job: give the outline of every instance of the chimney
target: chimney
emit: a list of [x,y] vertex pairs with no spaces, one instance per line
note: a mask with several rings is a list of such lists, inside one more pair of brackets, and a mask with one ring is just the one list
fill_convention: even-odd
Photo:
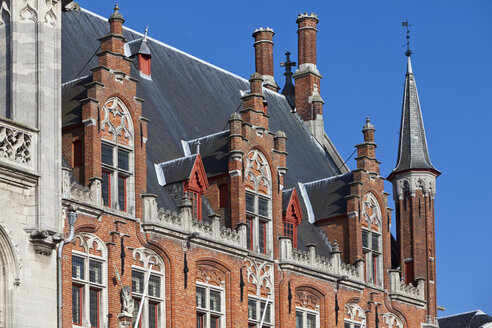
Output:
[[151,75],[151,53],[147,43],[147,39],[148,27],[146,27],[144,37],[141,42],[140,45],[138,52],[138,67],[140,72],[144,75],[148,77],[152,76]]
[[271,90],[276,92],[280,89],[274,79],[273,52],[273,39],[274,33],[273,29],[260,27],[260,28],[254,30],[253,35],[252,35],[255,39],[254,48],[255,46],[255,64],[256,72],[263,76],[263,86]]
[[318,104],[314,110],[309,98],[316,95],[319,96],[321,75],[317,69],[316,64],[316,40],[318,17],[313,13],[309,14],[305,13],[298,15],[296,22],[298,25],[298,68],[293,76],[295,80],[295,106],[298,113],[303,121],[309,121],[318,119],[322,119],[322,112],[321,108]]

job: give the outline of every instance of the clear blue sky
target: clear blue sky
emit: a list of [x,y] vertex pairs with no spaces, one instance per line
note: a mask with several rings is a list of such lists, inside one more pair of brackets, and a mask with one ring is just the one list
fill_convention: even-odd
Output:
[[[492,209],[488,206],[492,203],[491,176],[492,150],[489,131],[492,124],[492,1],[486,0],[414,0],[290,1],[140,1],[120,0],[120,10],[126,20],[125,25],[142,33],[148,24],[150,36],[246,78],[254,72],[254,54],[252,33],[254,28],[270,26],[275,30],[274,43],[275,77],[281,87],[284,83],[283,71],[279,65],[288,49],[293,55],[293,60],[297,61],[296,15],[301,12],[313,12],[319,15],[318,36],[318,69],[324,77],[321,83],[326,131],[345,160],[362,139],[361,129],[367,115],[376,127],[377,156],[382,163],[381,174],[387,177],[396,161],[403,86],[406,63],[404,53],[405,33],[400,23],[407,18],[412,26],[413,68],[417,82],[432,163],[443,173],[437,180],[436,213],[437,274],[438,304],[448,308],[441,316],[480,308],[492,316]],[[112,12],[113,1],[79,0],[80,5],[107,18]],[[356,167],[352,158],[348,163],[350,168]],[[391,185],[387,182],[386,191],[392,192]]]

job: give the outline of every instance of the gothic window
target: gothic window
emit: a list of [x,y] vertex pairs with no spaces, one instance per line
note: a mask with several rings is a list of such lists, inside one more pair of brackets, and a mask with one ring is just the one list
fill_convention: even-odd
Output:
[[104,327],[105,313],[107,313],[107,253],[103,242],[97,237],[91,234],[85,233],[80,233],[75,236],[75,245],[72,251],[72,321],[74,325],[80,325],[90,327]]
[[382,239],[381,235],[382,231],[382,218],[379,204],[374,195],[369,193],[363,197],[362,204],[362,245],[365,258],[365,276],[366,282],[379,286],[383,285],[382,284]]
[[121,211],[133,212],[133,206],[134,194],[132,188],[134,184],[134,178],[133,173],[134,169],[133,140],[133,123],[129,112],[124,103],[118,97],[114,97],[107,100],[102,110],[101,136],[102,140],[101,149],[102,181],[102,199],[105,206],[117,209]]
[[297,248],[297,228],[300,223],[302,219],[302,213],[299,201],[297,194],[296,189],[294,188],[288,200],[287,208],[283,213],[283,232],[284,236],[292,237],[292,243],[294,248]]
[[365,314],[361,307],[358,305],[353,303],[349,303],[345,305],[345,313],[344,328],[365,328],[366,326],[366,321]]
[[254,150],[249,152],[246,158],[245,179],[246,190],[245,194],[246,208],[246,218],[248,226],[247,241],[247,245],[249,249],[257,252],[266,254],[271,251],[272,235],[271,208],[271,177],[270,168],[264,155],[259,150]]
[[[250,327],[259,328],[263,317],[263,323],[262,328],[267,327],[273,327],[272,308],[272,301],[267,299],[254,297],[250,295],[248,298],[248,328]],[[268,306],[266,305],[268,300]]]
[[225,271],[218,268],[216,263],[209,261],[205,261],[197,264],[196,273],[196,328],[220,328],[226,326],[226,320],[225,279]]
[[316,328],[320,327],[320,298],[308,290],[304,289],[299,289],[301,290],[296,290],[296,328]]
[[403,324],[401,319],[394,314],[392,313],[387,313],[383,315],[383,328],[403,328]]
[[[132,295],[134,302],[134,311],[133,316],[136,321],[140,307],[142,307],[139,322],[139,327],[144,328],[159,328],[165,326],[164,297],[164,263],[160,257],[154,252],[148,249],[142,248],[138,248],[133,251],[133,258],[135,261],[132,267]],[[147,282],[146,280],[149,273],[150,269],[150,275]],[[149,267],[152,263],[152,268]]]

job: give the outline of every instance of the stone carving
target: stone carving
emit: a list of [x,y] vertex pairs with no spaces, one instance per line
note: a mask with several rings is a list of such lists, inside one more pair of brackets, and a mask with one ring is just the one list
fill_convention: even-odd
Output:
[[73,182],[70,186],[70,194],[71,198],[82,201],[92,203],[94,203],[94,194],[93,194],[91,189],[88,187],[83,186],[75,182]]
[[25,6],[20,11],[20,20],[26,22],[32,21],[33,22],[37,22],[37,19],[38,15],[36,9],[33,8],[29,3],[30,2],[26,2]]
[[385,313],[383,316],[383,320],[384,326],[385,324],[387,328],[403,328],[403,324],[401,319],[396,316],[395,314],[391,313]]
[[58,22],[58,19],[53,10],[53,8],[50,8],[45,14],[44,19],[45,23],[54,27],[56,27]]
[[160,208],[158,210],[157,220],[161,222],[166,223],[173,225],[181,226],[182,224],[182,220],[180,216],[176,213],[168,209],[164,209]]
[[425,294],[424,287],[425,283],[423,279],[417,281],[417,286],[410,284],[406,285],[404,281],[400,276],[399,271],[394,270],[390,270],[389,273],[390,282],[390,286],[389,290],[391,299],[396,299],[405,301],[414,304],[421,305],[425,304]]
[[301,291],[296,291],[296,305],[300,307],[307,308],[313,310],[317,310],[317,309],[319,305],[319,298],[311,293],[305,290],[299,290]]
[[32,150],[33,136],[31,133],[9,126],[5,125],[0,121],[0,158],[25,165],[32,166]]
[[90,249],[94,249],[95,251],[100,252],[102,258],[106,258],[107,254],[107,250],[104,243],[101,239],[94,235],[90,233],[80,232],[82,233],[79,233],[74,236],[73,243],[76,244],[76,240],[80,241],[79,242],[79,246],[83,248],[85,253],[89,254],[90,250]]
[[362,219],[367,222],[369,230],[373,226],[371,225],[376,225],[379,229],[381,226],[381,212],[379,204],[375,197],[372,193],[368,193],[363,197],[362,204]]
[[257,296],[260,296],[261,288],[262,287],[266,288],[270,293],[273,293],[273,284],[274,280],[273,269],[273,264],[269,262],[264,261],[256,260],[252,258],[246,258],[247,266],[247,278],[249,282],[256,286],[256,292]]
[[152,270],[163,272],[164,268],[164,263],[160,256],[155,252],[147,248],[141,247],[133,250],[133,260],[142,262],[140,266],[147,270],[150,266],[151,261],[153,265]]
[[3,0],[0,4],[0,26],[4,25],[6,23],[3,19],[4,13],[7,13],[8,17],[11,15],[9,7],[9,1],[7,0]]
[[122,304],[121,315],[125,316],[126,317],[133,317],[133,314],[135,310],[134,303],[134,301],[131,294],[131,286],[123,286],[122,290],[121,291],[121,298]]
[[347,303],[345,306],[345,310],[346,318],[351,321],[354,322],[358,322],[361,324],[361,328],[365,328],[366,326],[366,320],[364,310],[358,305],[354,303]]
[[270,196],[271,190],[271,174],[268,162],[265,157],[260,151],[255,149],[255,150],[250,151],[246,157],[245,175],[246,183],[247,187],[257,192],[265,194]]
[[223,281],[225,281],[225,278],[222,272],[215,268],[211,266],[207,265],[198,265],[196,271],[196,280],[199,281],[217,286],[221,286]]
[[107,133],[113,142],[118,142],[118,135],[127,141],[129,147],[133,145],[133,125],[131,117],[129,112],[124,103],[119,97],[113,97],[108,99],[104,105],[102,110],[104,116],[101,125],[101,130],[107,132]]

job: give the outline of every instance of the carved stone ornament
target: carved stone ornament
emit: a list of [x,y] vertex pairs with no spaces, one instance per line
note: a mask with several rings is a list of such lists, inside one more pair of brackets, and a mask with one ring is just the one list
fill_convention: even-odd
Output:
[[122,290],[121,291],[121,300],[122,304],[121,315],[127,317],[133,317],[133,314],[135,310],[134,301],[131,294],[131,286],[123,286]]
[[56,246],[62,239],[61,234],[54,234],[42,229],[37,229],[30,232],[30,240],[34,247],[34,251],[38,254],[44,255],[48,256],[51,255],[52,251]]
[[345,308],[346,320],[357,323],[360,323],[361,327],[361,328],[365,328],[366,326],[366,319],[364,311],[360,306],[354,303],[346,303]]
[[319,305],[319,298],[311,293],[305,290],[299,290],[301,291],[296,291],[296,305],[300,307],[309,309],[313,310],[317,310],[317,309]]
[[394,314],[392,313],[386,313],[383,315],[383,319],[384,327],[387,328],[403,328],[403,324],[401,319]]
[[112,97],[107,100],[103,107],[103,118],[101,124],[101,130],[106,132],[103,136],[113,142],[118,142],[118,137],[125,139],[128,146],[133,146],[133,124],[130,113],[122,100],[117,97]]
[[104,243],[100,238],[95,235],[89,233],[81,232],[83,233],[78,233],[74,236],[73,243],[76,244],[78,239],[78,244],[83,248],[85,253],[89,254],[91,249],[95,251],[100,254],[99,256],[106,260],[107,256],[107,251],[106,247]]
[[261,287],[267,288],[268,292],[273,293],[273,285],[274,279],[273,268],[273,264],[265,261],[256,260],[252,258],[246,258],[247,266],[247,276],[248,282],[256,286],[256,293],[259,297],[261,292]]
[[207,265],[198,265],[196,271],[196,280],[202,282],[220,287],[225,280],[224,274],[219,270],[211,266]]
[[258,150],[256,149],[249,152],[246,157],[245,171],[246,186],[255,191],[266,195],[270,195],[271,191],[271,175],[270,168],[265,156]]
[[10,18],[11,13],[10,12],[9,0],[2,0],[0,3],[0,26],[5,25],[3,24],[8,23],[3,20],[4,14],[5,13],[7,13],[6,17]]
[[19,13],[20,21],[25,23],[32,22],[37,22],[38,20],[38,14],[36,9],[27,0],[24,6],[20,11]]
[[160,256],[152,250],[143,247],[133,250],[133,260],[142,262],[142,264],[137,264],[147,270],[152,262],[153,266],[151,270],[156,271],[164,272],[164,263]]
[[0,159],[11,161],[15,163],[32,166],[32,142],[33,136],[31,133],[9,126],[5,125],[0,121]]
[[368,225],[369,229],[371,229],[373,225],[377,226],[379,228],[376,230],[380,231],[381,223],[381,212],[379,204],[376,198],[372,193],[368,193],[363,197],[362,202],[362,218]]

